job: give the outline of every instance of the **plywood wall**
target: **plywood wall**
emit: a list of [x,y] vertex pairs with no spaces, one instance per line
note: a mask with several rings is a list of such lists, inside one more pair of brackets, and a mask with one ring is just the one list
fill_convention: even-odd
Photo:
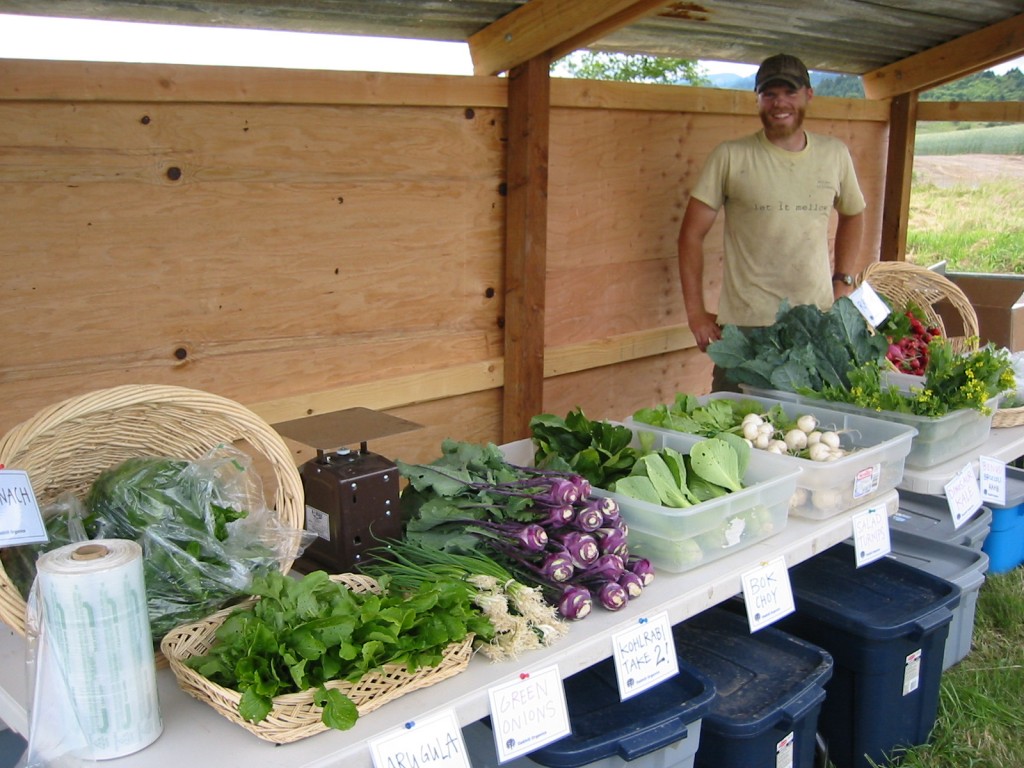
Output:
[[[247,404],[271,422],[358,405],[386,410],[424,425],[424,430],[381,441],[376,450],[410,460],[430,459],[442,437],[497,442],[501,432],[505,94],[501,79],[0,61],[0,267],[3,275],[0,434],[53,401],[116,384],[170,383],[212,391]],[[757,128],[751,100],[702,90],[611,84],[557,84],[551,118],[547,313],[542,332],[547,346],[545,409],[561,413],[579,404],[593,417],[617,417],[681,391],[706,391],[711,368],[686,331],[674,246],[689,187],[712,145]],[[877,248],[885,149],[884,115],[848,116],[849,103],[834,103],[812,126],[849,142],[870,203],[869,237]],[[709,247],[710,293],[716,296],[721,254]],[[298,460],[309,450],[295,445]]]

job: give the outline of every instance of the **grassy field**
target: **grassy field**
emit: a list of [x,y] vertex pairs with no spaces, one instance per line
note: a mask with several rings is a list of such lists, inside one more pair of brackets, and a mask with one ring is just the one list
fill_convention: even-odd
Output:
[[985,126],[972,123],[959,124],[951,123],[925,124],[926,128],[918,130],[915,142],[915,154],[920,155],[1004,154],[1024,154],[1024,124],[1016,124]]
[[983,183],[976,187],[965,185],[945,188],[915,181],[912,186],[907,238],[907,260],[925,267],[946,259],[948,271],[1024,274],[1024,185],[1018,180],[1001,179]]

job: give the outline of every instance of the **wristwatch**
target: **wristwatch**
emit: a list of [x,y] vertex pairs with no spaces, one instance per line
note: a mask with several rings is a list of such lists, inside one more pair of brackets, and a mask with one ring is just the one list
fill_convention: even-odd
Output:
[[848,274],[840,272],[835,272],[832,277],[832,282],[840,282],[848,286],[853,286],[855,281],[854,277]]

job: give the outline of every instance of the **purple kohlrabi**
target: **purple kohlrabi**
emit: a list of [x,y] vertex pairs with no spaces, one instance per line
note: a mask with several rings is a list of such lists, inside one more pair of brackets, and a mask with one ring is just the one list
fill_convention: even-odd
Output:
[[598,597],[603,607],[612,611],[618,610],[624,607],[628,603],[629,597],[626,589],[618,583],[613,581],[605,582],[599,589]]
[[580,569],[586,568],[596,561],[601,553],[597,540],[593,535],[576,530],[553,531],[551,538],[562,546],[571,559],[575,568]]
[[539,574],[547,580],[559,583],[563,583],[568,581],[575,575],[576,570],[569,555],[564,552],[555,552],[547,555],[543,560],[538,569]]
[[632,571],[626,570],[620,577],[618,582],[626,591],[630,599],[639,597],[645,586],[641,577]]
[[604,523],[604,518],[603,514],[600,510],[597,499],[589,499],[576,505],[576,515],[573,525],[580,530],[587,532],[597,531]]
[[624,558],[628,557],[628,541],[626,533],[620,528],[616,527],[600,528],[593,534],[596,538],[599,545],[601,554],[616,554]]
[[629,557],[627,564],[627,568],[642,579],[644,586],[648,586],[654,579],[655,572],[652,564],[646,558],[634,557]]
[[593,599],[589,590],[581,586],[572,585],[565,588],[558,602],[557,608],[560,615],[571,620],[577,620],[582,619],[590,613],[593,605]]
[[617,581],[625,570],[623,558],[615,554],[602,554],[593,564],[580,574],[581,579],[594,582]]
[[551,506],[547,508],[547,517],[543,520],[539,521],[541,525],[557,528],[563,527],[569,525],[575,518],[576,510],[572,505],[568,504]]

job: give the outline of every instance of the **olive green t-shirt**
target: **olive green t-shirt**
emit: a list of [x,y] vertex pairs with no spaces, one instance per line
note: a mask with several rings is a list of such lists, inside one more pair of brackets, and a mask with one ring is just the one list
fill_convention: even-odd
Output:
[[814,304],[825,310],[833,303],[829,246],[829,224],[833,208],[846,216],[863,212],[865,204],[848,148],[840,140],[808,132],[805,149],[794,153],[775,146],[761,132],[719,145],[710,155],[691,196],[718,210],[725,207],[724,276],[717,314],[719,323],[743,326],[765,326],[774,323],[781,302],[787,299],[790,305]]

